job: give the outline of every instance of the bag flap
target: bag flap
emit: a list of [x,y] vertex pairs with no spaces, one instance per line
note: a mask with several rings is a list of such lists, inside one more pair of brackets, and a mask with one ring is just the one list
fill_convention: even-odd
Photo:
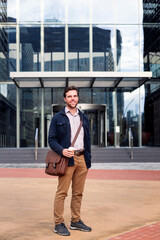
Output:
[[60,161],[62,156],[58,155],[57,153],[52,150],[49,150],[46,157],[45,162],[48,163],[55,163],[53,162],[58,163]]

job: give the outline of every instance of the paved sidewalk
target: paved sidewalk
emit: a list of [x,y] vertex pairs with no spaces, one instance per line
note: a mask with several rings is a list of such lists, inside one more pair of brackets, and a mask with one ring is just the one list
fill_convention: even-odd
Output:
[[[128,240],[160,240],[160,170],[117,170],[91,169],[88,174],[85,189],[82,207],[82,220],[87,224],[92,227],[93,231],[88,233],[70,230],[72,236],[66,237],[69,240]],[[0,179],[1,183],[0,188],[0,239],[5,240],[38,240],[65,239],[65,237],[59,236],[53,232],[53,222],[52,218],[53,200],[57,184],[57,177],[48,176],[44,173],[44,169],[18,168],[0,168]],[[64,218],[68,228],[70,220],[70,206],[71,188],[66,199]]]
[[[120,163],[92,163],[92,168],[90,169],[110,169],[117,170],[115,169],[122,170],[160,170],[160,162],[132,162],[124,163],[126,162],[122,162]],[[45,164],[46,163],[36,163],[36,160],[35,163],[16,163],[12,164],[10,163],[0,163],[0,168],[43,168],[44,170]]]

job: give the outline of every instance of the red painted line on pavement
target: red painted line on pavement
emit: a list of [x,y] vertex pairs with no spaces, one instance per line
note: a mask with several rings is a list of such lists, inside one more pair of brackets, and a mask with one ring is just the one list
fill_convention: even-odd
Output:
[[[108,170],[94,169],[90,169],[88,172],[87,178],[90,179],[97,179],[124,180],[141,180],[156,181],[160,181],[160,171],[154,170]],[[56,178],[55,176],[50,176],[46,174],[44,169],[22,168],[0,168],[0,177],[9,178]]]
[[160,181],[160,171],[152,170],[100,170],[90,169],[88,173],[88,178],[93,179],[106,179],[123,180],[145,180],[156,181]]
[[108,239],[109,240],[127,240],[132,239],[137,240],[135,239],[142,240],[159,240],[160,238],[160,222],[157,223],[153,224],[152,224],[148,226],[142,227],[128,232]]

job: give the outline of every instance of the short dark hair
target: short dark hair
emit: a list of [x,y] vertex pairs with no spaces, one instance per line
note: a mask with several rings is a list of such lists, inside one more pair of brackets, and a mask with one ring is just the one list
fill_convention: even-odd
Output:
[[76,90],[79,97],[79,95],[78,88],[74,86],[69,86],[64,89],[64,93],[63,94],[64,98],[66,98],[66,93],[71,90]]

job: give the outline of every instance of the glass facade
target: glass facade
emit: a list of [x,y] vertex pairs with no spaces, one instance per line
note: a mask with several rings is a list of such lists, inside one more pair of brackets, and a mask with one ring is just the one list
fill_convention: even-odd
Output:
[[15,99],[16,93],[16,87],[13,85],[4,84],[0,84],[0,147],[16,147],[16,103]]
[[40,71],[41,69],[41,64],[40,43],[40,27],[38,26],[25,26],[21,25],[19,31],[20,29],[20,38],[19,55],[20,67],[20,71]]
[[[25,88],[21,90],[20,95],[20,102],[23,103],[19,106],[21,107],[20,112],[20,147],[33,147],[33,141],[35,134],[35,130],[36,128],[41,129],[41,121],[40,123],[41,115],[41,98],[40,89],[35,89]],[[41,144],[41,139],[39,135],[39,139],[38,143],[40,147]]]
[[68,53],[69,67],[69,71],[89,71],[89,27],[81,27],[75,26],[77,27],[69,27],[68,36],[68,43],[69,49]]
[[54,26],[55,25],[51,26],[45,26],[44,29],[44,70],[47,71],[65,71],[65,28],[63,25],[59,26],[58,25]]
[[[139,72],[152,71],[152,78],[137,89],[129,86],[112,88],[108,87],[93,88],[95,87],[80,88],[80,103],[106,105],[106,110],[104,115],[99,116],[88,111],[88,116],[95,127],[99,124],[105,126],[104,139],[106,146],[128,146],[128,131],[131,127],[134,138],[134,146],[160,146],[159,108],[160,94],[160,5],[158,0],[80,0],[36,0],[32,1],[18,0],[0,0],[0,119],[0,147],[34,147],[35,128],[39,128],[39,147],[47,146],[47,133],[52,114],[52,104],[64,104],[63,97],[63,88],[54,87],[50,88],[18,88],[10,79],[10,72],[54,72],[87,72]],[[97,138],[101,138],[95,129],[95,142],[92,138],[92,145],[97,145],[99,141]],[[78,87],[83,79],[76,82]]]
[[[115,66],[114,61],[115,63],[114,53],[114,49],[115,49],[114,45],[115,37],[114,30],[113,26],[101,25],[96,25],[98,26],[93,26],[93,67],[93,71],[113,71],[115,70]],[[121,44],[120,39],[117,35],[117,40],[118,44],[120,47],[121,48]],[[122,50],[120,49],[119,49],[120,52]]]

